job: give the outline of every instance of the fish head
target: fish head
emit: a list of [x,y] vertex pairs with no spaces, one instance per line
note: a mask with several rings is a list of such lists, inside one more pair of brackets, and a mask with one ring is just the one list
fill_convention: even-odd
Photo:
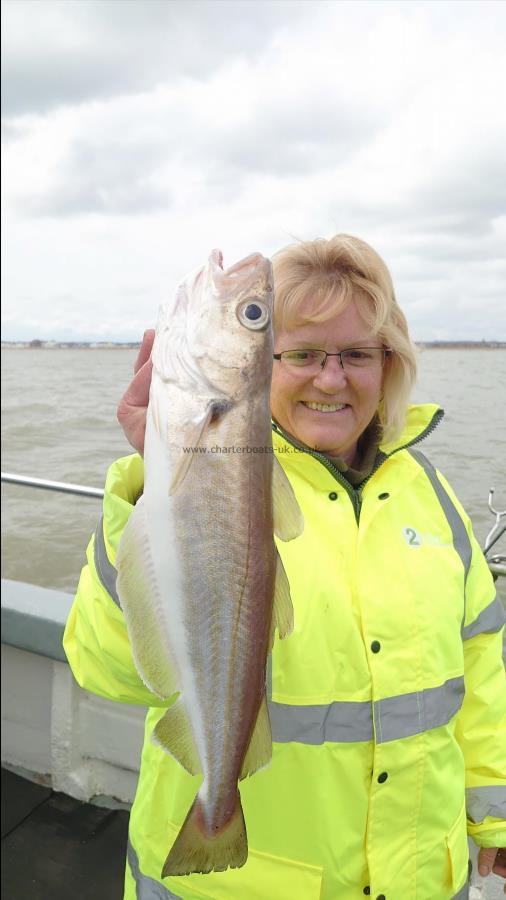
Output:
[[223,256],[220,250],[213,250],[206,265],[188,275],[179,286],[173,302],[161,308],[153,356],[154,366],[159,368],[165,380],[192,380],[194,388],[204,394],[236,401],[251,392],[265,389],[270,383],[272,368],[273,338],[273,279],[271,262],[259,253],[252,254],[227,269],[223,269]]

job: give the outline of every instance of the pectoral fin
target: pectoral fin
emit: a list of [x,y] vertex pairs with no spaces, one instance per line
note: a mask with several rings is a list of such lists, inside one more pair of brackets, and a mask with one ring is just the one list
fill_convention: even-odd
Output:
[[275,535],[284,541],[289,541],[299,536],[304,528],[304,522],[302,514],[291,485],[278,460],[274,457],[273,464],[272,483],[274,529]]
[[156,617],[156,606],[159,602],[157,585],[153,576],[154,568],[147,532],[144,498],[140,497],[125,527],[120,541],[116,562],[118,573],[116,585],[122,609],[124,613],[136,668],[149,690],[166,700],[179,690],[175,670],[169,659],[167,648],[162,641],[160,625]]
[[180,488],[188,474],[190,468],[194,457],[198,451],[200,441],[205,430],[213,417],[213,405],[210,404],[203,416],[190,423],[183,429],[184,437],[184,443],[183,447],[179,448],[179,458],[175,466],[171,483],[169,487],[169,495],[173,495]]

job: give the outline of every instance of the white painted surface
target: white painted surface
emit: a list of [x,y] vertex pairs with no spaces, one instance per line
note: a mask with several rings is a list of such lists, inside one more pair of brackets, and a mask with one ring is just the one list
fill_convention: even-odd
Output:
[[27,770],[38,780],[51,784],[53,788],[85,801],[97,796],[108,796],[126,803],[132,803],[136,788],[144,730],[145,708],[112,703],[83,691],[74,680],[68,664],[10,646],[2,644],[2,764]]
[[2,710],[2,760],[22,766],[27,769],[42,773],[49,773],[51,769],[50,724],[51,718],[52,660],[2,644],[1,669],[2,679],[1,688]]

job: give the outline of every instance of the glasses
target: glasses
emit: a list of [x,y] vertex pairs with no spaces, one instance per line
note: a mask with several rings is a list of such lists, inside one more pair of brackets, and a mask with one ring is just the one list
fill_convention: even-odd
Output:
[[372,368],[382,366],[387,356],[391,355],[393,351],[387,348],[369,347],[351,348],[334,353],[328,353],[322,350],[309,349],[289,350],[273,355],[274,359],[282,361],[291,368],[303,368],[310,372],[317,372],[324,369],[329,356],[338,356],[342,370],[348,371],[363,368]]

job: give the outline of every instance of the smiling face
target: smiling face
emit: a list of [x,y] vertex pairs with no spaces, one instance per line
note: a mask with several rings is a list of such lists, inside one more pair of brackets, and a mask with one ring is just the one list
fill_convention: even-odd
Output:
[[[339,357],[328,357],[324,370],[310,375],[302,368],[291,367],[280,360],[274,361],[271,391],[271,409],[273,417],[283,430],[297,440],[318,451],[343,458],[348,465],[353,464],[357,449],[357,441],[376,414],[380,401],[384,368],[380,365],[348,371],[341,369]],[[374,334],[361,316],[356,301],[352,299],[344,311],[327,321],[319,322],[306,322],[281,330],[275,337],[275,352],[298,349],[321,349],[331,353],[353,347],[382,347],[382,341]]]

